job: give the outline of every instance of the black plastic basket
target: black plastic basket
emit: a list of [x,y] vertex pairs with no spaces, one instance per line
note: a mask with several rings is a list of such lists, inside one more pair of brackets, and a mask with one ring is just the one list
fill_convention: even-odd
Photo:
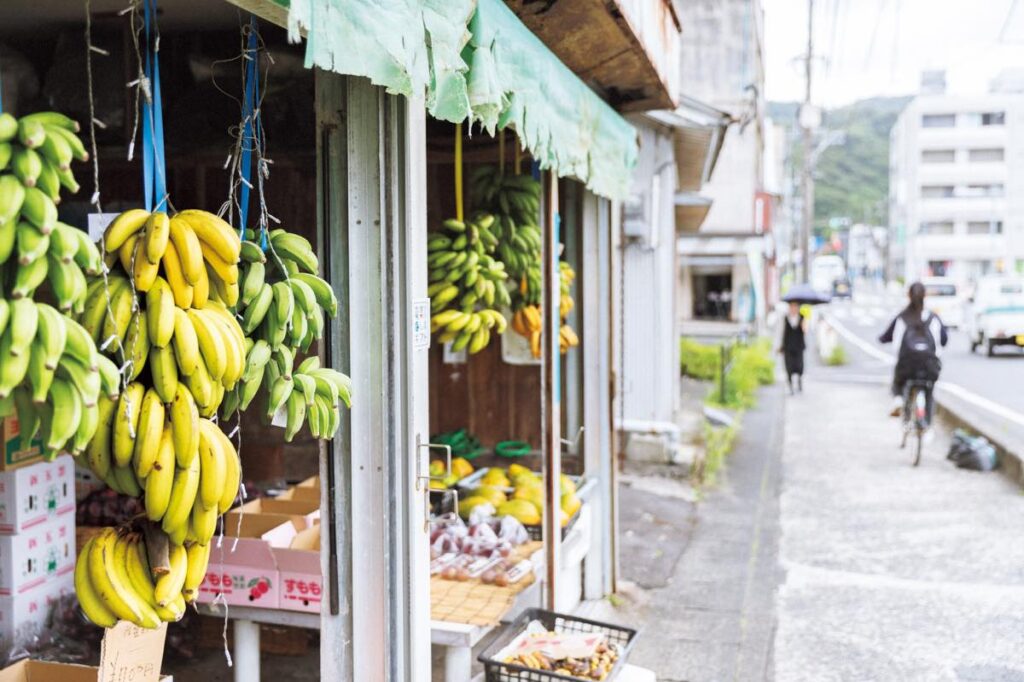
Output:
[[539,621],[551,632],[567,632],[602,633],[606,635],[608,643],[618,645],[619,656],[609,675],[605,678],[606,682],[615,679],[625,664],[638,632],[634,629],[554,612],[539,608],[528,608],[508,627],[507,632],[492,643],[477,659],[484,665],[485,682],[548,682],[554,680],[569,682],[580,682],[580,678],[499,661],[493,657],[522,633],[531,621]]

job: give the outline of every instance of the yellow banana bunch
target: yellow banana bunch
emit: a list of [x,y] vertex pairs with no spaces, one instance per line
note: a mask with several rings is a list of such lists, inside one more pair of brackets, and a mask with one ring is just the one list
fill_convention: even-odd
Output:
[[468,349],[470,353],[477,353],[489,344],[492,328],[496,334],[503,334],[508,322],[498,310],[511,304],[504,263],[492,256],[498,243],[494,215],[483,213],[465,222],[452,219],[444,221],[442,230],[428,235],[428,260],[430,284],[427,291],[431,298],[432,328],[442,342],[451,343],[453,350]]
[[[74,577],[76,593],[83,612],[91,622],[105,628],[113,627],[122,619],[145,628],[157,628],[161,622],[176,622],[184,615],[186,604],[195,600],[208,566],[210,546],[196,543],[185,546],[169,544],[158,529],[150,529],[145,533],[124,529],[105,528],[100,534],[87,542],[78,555]],[[157,539],[157,545],[166,549],[162,557],[156,549],[147,543],[146,537]]]
[[241,249],[241,238],[230,225],[212,213],[199,210],[185,210],[172,216],[162,212],[150,212],[140,209],[131,209],[117,216],[106,229],[103,238],[104,250],[112,257],[115,253],[124,271],[132,276],[135,291],[147,293],[161,274],[171,291],[174,302],[179,308],[203,307],[214,291],[219,292],[221,299],[233,305],[238,296],[238,267]]

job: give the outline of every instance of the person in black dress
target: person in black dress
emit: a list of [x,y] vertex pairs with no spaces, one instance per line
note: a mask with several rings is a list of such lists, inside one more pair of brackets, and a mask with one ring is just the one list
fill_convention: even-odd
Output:
[[802,377],[804,366],[804,362],[806,322],[800,311],[799,303],[791,302],[786,316],[783,322],[783,331],[781,345],[779,351],[783,354],[787,381],[789,387],[790,395],[794,393],[793,377],[796,376],[798,390],[802,392]]

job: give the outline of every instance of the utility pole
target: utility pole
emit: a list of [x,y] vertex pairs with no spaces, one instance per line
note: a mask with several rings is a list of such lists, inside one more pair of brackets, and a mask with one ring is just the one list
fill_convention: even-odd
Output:
[[802,174],[803,217],[800,233],[800,248],[802,256],[801,267],[802,281],[809,281],[809,243],[812,232],[814,213],[814,186],[813,171],[814,157],[812,128],[814,115],[811,108],[813,49],[813,34],[814,0],[808,0],[808,36],[805,72],[806,85],[804,102],[800,112],[800,121],[804,154]]

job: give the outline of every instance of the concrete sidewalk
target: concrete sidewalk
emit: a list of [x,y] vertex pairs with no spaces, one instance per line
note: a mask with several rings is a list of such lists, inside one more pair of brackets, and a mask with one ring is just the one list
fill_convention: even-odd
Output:
[[879,388],[809,381],[806,395],[787,401],[783,465],[785,473],[781,503],[781,564],[787,574],[778,597],[778,631],[775,643],[775,679],[780,681],[877,680],[1024,680],[1024,511],[1024,495],[998,474],[956,470],[943,456],[948,441],[940,436],[926,450],[921,467],[910,467],[910,454],[897,448],[898,423],[884,416],[889,399]]
[[777,559],[778,513],[783,404],[781,385],[762,389],[759,406],[744,416],[742,430],[715,487],[705,492],[702,501],[695,503],[692,489],[657,478],[627,477],[619,494],[623,537],[621,551],[622,573],[635,587],[624,591],[629,603],[616,614],[619,622],[642,624],[642,631],[630,661],[656,671],[661,682],[719,682],[727,680],[747,681],[770,679],[771,644],[775,628],[774,595],[780,578]]

